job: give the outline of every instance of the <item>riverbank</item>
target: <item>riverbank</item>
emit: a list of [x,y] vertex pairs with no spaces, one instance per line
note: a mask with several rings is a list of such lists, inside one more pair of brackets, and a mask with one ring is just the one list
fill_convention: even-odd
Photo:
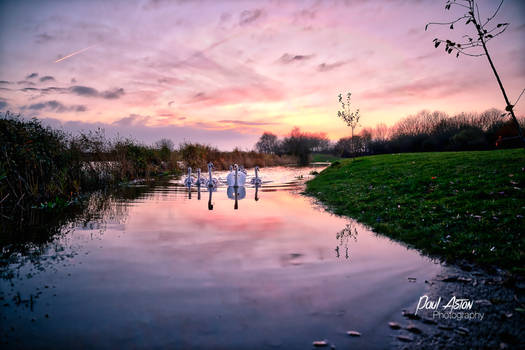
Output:
[[525,238],[523,231],[525,212],[525,152],[521,149],[495,151],[394,154],[362,157],[352,160],[336,161],[314,179],[308,182],[306,192],[314,196],[329,207],[336,214],[349,216],[369,226],[376,232],[404,242],[428,254],[438,256],[448,261],[467,260],[483,266],[495,265],[523,275]]
[[[525,279],[500,269],[489,271],[465,263],[460,266],[454,265],[447,265],[443,272],[424,282],[427,287],[420,303],[418,299],[408,310],[400,311],[401,317],[396,325],[390,325],[392,338],[396,339],[397,348],[406,350],[413,349],[516,349],[525,347],[523,336],[525,320]],[[458,305],[454,310],[446,305]]]
[[205,169],[208,162],[213,161],[215,170],[227,169],[230,165],[236,163],[245,167],[282,165],[297,162],[296,157],[285,155],[266,154],[236,149],[228,152],[223,152],[211,146],[184,142],[176,149],[171,140],[163,139],[152,145],[146,145],[132,139],[108,139],[102,129],[72,135],[60,130],[43,125],[38,119],[28,119],[6,112],[0,119],[0,137],[3,141],[0,150],[0,218],[10,220],[14,211],[23,210],[33,207],[52,208],[66,206],[77,201],[80,196],[96,190],[105,189],[138,180],[158,178],[170,175],[181,175],[188,166]]

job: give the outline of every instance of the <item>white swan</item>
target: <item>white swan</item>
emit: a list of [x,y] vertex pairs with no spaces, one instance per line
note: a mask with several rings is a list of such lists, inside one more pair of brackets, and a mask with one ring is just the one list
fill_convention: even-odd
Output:
[[184,181],[184,185],[187,187],[191,187],[193,184],[192,172],[192,168],[190,167],[188,167],[188,174],[185,180]]
[[206,186],[210,189],[214,190],[216,189],[218,185],[218,181],[217,179],[212,177],[212,173],[213,163],[211,162],[209,163],[208,164],[208,169],[209,177],[206,181]]
[[259,166],[255,166],[255,178],[254,176],[251,180],[251,184],[256,185],[261,185],[262,183],[262,179],[258,177]]
[[227,177],[227,182],[228,186],[235,186],[239,187],[240,186],[244,186],[246,180],[246,176],[243,172],[239,172],[239,168],[237,164],[235,164],[233,168],[235,169],[229,173]]

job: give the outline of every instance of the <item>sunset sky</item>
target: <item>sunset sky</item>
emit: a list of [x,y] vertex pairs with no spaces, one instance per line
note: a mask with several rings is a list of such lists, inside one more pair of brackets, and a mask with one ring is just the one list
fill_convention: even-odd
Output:
[[[346,1],[164,1],[160,0],[92,1],[17,1],[0,1],[0,110],[17,112],[72,131],[104,127],[108,135],[132,136],[149,144],[165,136],[177,143],[185,140],[208,143],[224,149],[251,148],[264,130],[284,136],[294,126],[313,132],[326,132],[333,140],[351,133],[337,117],[337,94],[351,91],[354,104],[362,110],[362,126],[373,126],[381,121],[391,125],[401,118],[424,109],[449,112],[480,111],[493,107],[504,108],[504,101],[485,57],[476,58],[447,55],[442,48],[435,49],[432,42],[435,37],[456,39],[471,28],[459,22],[454,31],[445,27],[431,27],[425,32],[426,22],[453,19],[459,10],[445,11],[443,0]],[[495,23],[510,22],[509,30],[488,44],[512,102],[525,86],[525,1],[506,0]],[[485,19],[500,1],[479,1]],[[518,115],[525,114],[525,100],[517,106]]]

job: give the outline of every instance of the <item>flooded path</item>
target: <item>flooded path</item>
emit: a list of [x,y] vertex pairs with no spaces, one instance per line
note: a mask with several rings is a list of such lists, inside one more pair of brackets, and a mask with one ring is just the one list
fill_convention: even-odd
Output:
[[[388,321],[402,321],[400,310],[415,303],[424,292],[425,281],[440,271],[441,266],[398,243],[377,235],[349,219],[332,215],[299,192],[313,168],[262,168],[260,174],[265,182],[255,198],[255,188],[247,187],[236,211],[224,185],[212,194],[213,211],[208,206],[209,193],[204,189],[199,196],[194,186],[191,199],[179,180],[145,190],[133,199],[113,198],[96,214],[62,228],[63,234],[38,248],[38,254],[20,254],[4,268],[0,291],[2,299],[1,339],[7,348],[102,349],[130,348],[223,349],[254,349],[259,348],[310,349],[313,341],[325,339],[339,348],[387,348],[394,342],[394,333],[387,326]],[[361,337],[350,337],[345,333],[350,330],[360,331]]]

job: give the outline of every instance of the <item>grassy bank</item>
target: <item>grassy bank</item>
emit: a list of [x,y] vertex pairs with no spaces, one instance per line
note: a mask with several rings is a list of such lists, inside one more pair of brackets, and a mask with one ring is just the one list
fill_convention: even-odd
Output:
[[337,161],[307,184],[307,193],[313,195],[329,206],[336,214],[347,215],[369,226],[377,232],[405,242],[427,253],[438,255],[448,260],[465,259],[482,264],[491,264],[523,272],[525,239],[525,152],[521,149],[496,151],[395,154],[363,157],[352,160]]

